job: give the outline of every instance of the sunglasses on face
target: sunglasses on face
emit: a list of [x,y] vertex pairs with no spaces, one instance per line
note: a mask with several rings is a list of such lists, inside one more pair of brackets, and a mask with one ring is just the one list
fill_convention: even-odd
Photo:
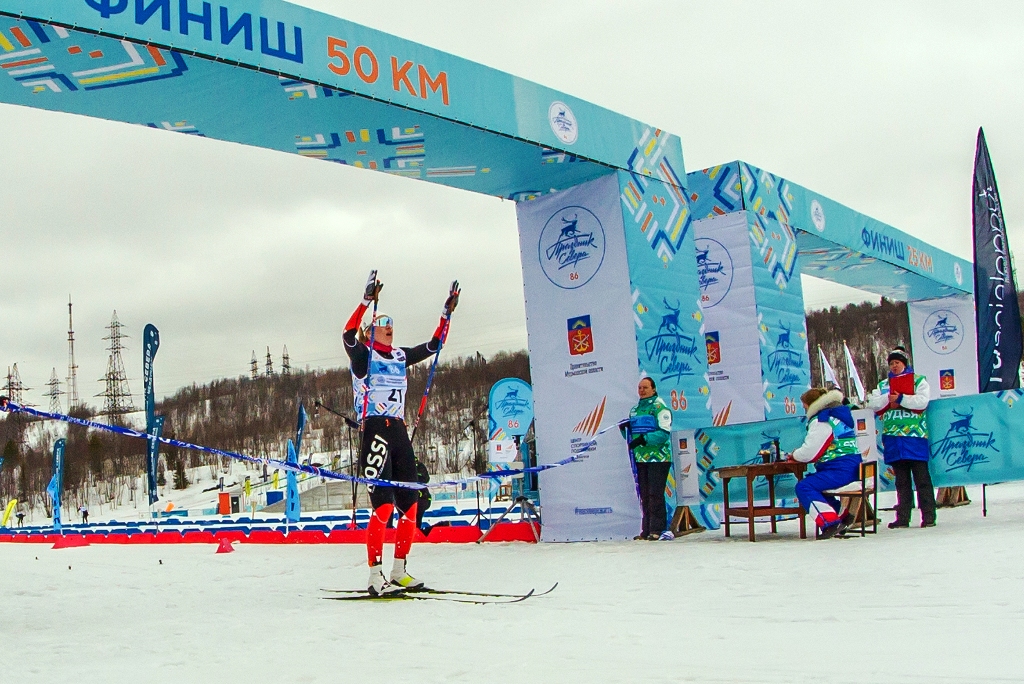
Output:
[[389,316],[379,316],[374,322],[374,326],[379,327],[393,327],[393,319]]

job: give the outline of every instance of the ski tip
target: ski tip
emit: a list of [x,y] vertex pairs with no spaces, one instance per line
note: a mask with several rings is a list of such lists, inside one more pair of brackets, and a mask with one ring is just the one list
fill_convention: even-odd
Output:
[[505,603],[509,604],[521,602],[525,601],[530,598],[535,596],[535,589],[531,589],[530,591],[522,595],[510,600],[500,601],[494,601],[497,603]]
[[553,592],[558,586],[558,582],[555,582],[552,586],[545,590],[541,591],[537,591],[536,589],[532,589],[527,596],[538,597],[547,595]]

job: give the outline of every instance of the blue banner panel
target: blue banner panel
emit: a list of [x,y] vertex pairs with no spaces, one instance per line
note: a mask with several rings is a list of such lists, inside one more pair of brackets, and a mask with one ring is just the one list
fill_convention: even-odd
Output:
[[154,416],[152,420],[147,426],[147,474],[148,496],[149,504],[152,505],[158,501],[157,484],[157,476],[159,453],[159,441],[162,434],[162,430],[165,420],[165,416]]
[[701,297],[692,224],[686,197],[674,169],[668,160],[663,159],[652,165],[659,177],[651,177],[642,173],[618,173],[631,286],[632,314],[636,329],[638,361],[641,372],[656,381],[658,393],[672,409],[674,430],[705,426],[712,422]]
[[156,129],[234,142],[514,199],[548,193],[553,188],[564,188],[608,173],[606,167],[563,153],[317,85],[240,68],[165,49],[0,17],[0,62],[6,76],[0,76],[0,101],[138,124]]
[[757,310],[757,320],[760,344],[762,389],[766,419],[772,420],[803,413],[799,397],[810,385],[810,367],[801,280],[797,262],[797,246],[795,233],[789,226],[751,211],[747,211],[750,235],[751,258]]
[[[716,470],[723,467],[753,464],[763,462],[757,452],[772,447],[774,441],[778,439],[782,453],[792,451],[802,444],[806,433],[805,418],[796,417],[756,423],[702,429],[696,430],[698,472],[702,506],[722,503],[722,492],[721,481]],[[792,497],[796,480],[793,474],[776,477],[776,498]],[[730,481],[730,500],[738,502],[746,500],[746,481],[741,478]],[[755,499],[768,498],[768,482],[760,477],[755,483]]]
[[[286,518],[287,522],[299,522],[301,510],[299,492],[297,482],[297,474],[293,471],[289,470],[286,474],[287,485],[286,488],[286,504],[285,508]],[[298,458],[294,443],[288,439],[287,448],[287,464],[298,464]]]
[[698,220],[737,212],[745,209],[742,184],[739,173],[739,161],[688,173],[686,179],[686,185],[689,196],[691,209],[694,220]]
[[971,284],[965,276],[969,263],[940,250],[893,227],[873,219],[799,185],[741,161],[739,167],[746,208],[768,218],[772,218],[795,229],[818,235],[825,240],[927,278],[936,284],[936,291],[931,298],[972,291]]
[[493,69],[318,12],[275,0],[222,0],[216,3],[180,0],[0,0],[0,12],[11,16],[0,20],[0,58],[6,77],[0,77],[0,101],[127,122],[274,149],[430,181],[518,200],[579,184],[608,172],[608,167],[635,170],[651,157],[666,158],[682,174],[683,160],[680,138],[597,106]]
[[[913,301],[961,295],[966,294],[961,290],[953,289],[937,283],[928,277],[903,269],[877,257],[869,256],[848,247],[824,239],[818,235],[801,230],[797,232],[801,273],[869,292],[897,301]],[[966,265],[961,273],[966,273]]]
[[802,273],[865,290],[898,300],[928,299],[972,292],[972,286],[967,275],[970,263],[920,241],[893,227],[875,220],[799,185],[744,162],[737,161],[689,173],[686,180],[694,218],[700,219],[747,209],[764,218],[790,227],[797,237]]
[[147,324],[144,329],[143,338],[143,365],[145,409],[147,424],[147,429],[153,425],[155,403],[154,380],[154,361],[160,345],[159,331],[153,324]]
[[1019,427],[1024,419],[1024,391],[1018,390],[930,401],[927,411],[931,457],[930,469],[935,486],[951,486],[992,483],[1024,479],[1024,432]]
[[53,475],[46,489],[47,493],[50,497],[53,503],[53,522],[55,531],[60,531],[62,527],[61,512],[61,504],[63,484],[63,478],[65,459],[64,459],[66,443],[66,439],[60,438],[54,443],[53,452]]
[[1022,344],[1019,307],[1010,250],[995,177],[983,132],[979,129],[977,142],[973,190],[974,278],[976,297],[976,315],[979,380],[979,391],[985,392],[1020,388],[1019,369],[1022,352]]

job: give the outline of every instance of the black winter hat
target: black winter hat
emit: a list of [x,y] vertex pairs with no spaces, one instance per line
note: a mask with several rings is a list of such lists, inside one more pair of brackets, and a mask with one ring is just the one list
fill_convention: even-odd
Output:
[[905,348],[901,346],[895,346],[889,353],[887,357],[887,363],[897,360],[901,361],[906,366],[911,366],[909,354]]

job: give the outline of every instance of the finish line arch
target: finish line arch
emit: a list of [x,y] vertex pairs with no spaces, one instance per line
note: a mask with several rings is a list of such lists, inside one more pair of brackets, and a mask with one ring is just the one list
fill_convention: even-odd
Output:
[[193,0],[5,0],[0,3],[0,66],[6,76],[3,102],[79,114],[245,144],[433,182],[514,200],[563,189],[630,164],[637,172],[652,171],[641,162],[654,151],[682,173],[680,139],[591,104],[477,64],[289,3],[245,0],[215,4]]
[[[762,292],[800,272],[799,255],[813,253],[824,274],[859,270],[833,268],[845,259],[860,259],[861,272],[894,271],[895,287],[913,281],[906,298],[938,297],[971,290],[955,282],[951,263],[967,273],[968,263],[927,247],[933,269],[912,267],[890,246],[909,237],[884,224],[870,226],[880,237],[863,245],[858,233],[834,229],[838,212],[826,199],[737,161],[735,181],[710,169],[687,177],[679,137],[557,91],[381,32],[277,0],[0,0],[0,102],[119,121],[270,149],[511,199],[517,201],[531,363],[536,396],[538,448],[542,462],[556,461],[582,448],[593,451],[585,469],[553,471],[541,482],[547,540],[632,537],[639,517],[623,445],[612,435],[589,447],[596,428],[627,415],[640,372],[654,377],[673,411],[675,431],[714,426],[702,290],[702,268],[695,251],[693,217],[701,218],[709,197],[717,203],[707,211],[729,213],[723,202],[748,213],[764,238],[757,246],[767,277]],[[789,369],[808,366],[801,294],[795,286],[764,300],[780,324],[762,337],[785,341]],[[761,360],[752,369],[765,410],[754,422],[793,415],[803,375],[761,385],[778,364],[761,345]],[[816,228],[818,211],[829,217],[828,232]]]

